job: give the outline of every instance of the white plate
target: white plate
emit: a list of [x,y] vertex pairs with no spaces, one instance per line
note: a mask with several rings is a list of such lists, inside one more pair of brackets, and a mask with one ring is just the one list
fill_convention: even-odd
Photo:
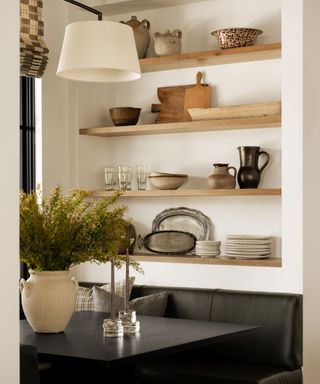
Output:
[[225,256],[226,257],[236,259],[261,259],[270,257],[270,255],[264,255],[250,256],[252,257],[248,256],[244,256],[238,255],[239,256],[231,255],[227,255],[229,254],[223,256]]
[[240,249],[228,249],[227,247],[226,251],[231,252],[246,253],[246,252],[249,253],[264,253],[272,251],[270,250],[272,249],[257,250],[247,249],[243,250],[245,249],[238,250]]
[[270,250],[271,248],[271,246],[270,245],[266,246],[257,246],[255,245],[251,247],[252,246],[241,246],[231,245],[227,245],[226,248],[232,250],[253,250],[257,251],[262,250]]
[[196,250],[196,254],[199,255],[218,255],[220,254],[220,250],[219,252],[197,252]]
[[237,240],[235,239],[242,240],[271,240],[271,238],[270,236],[256,235],[227,235],[227,239]]
[[270,251],[262,252],[244,252],[228,251],[227,249],[226,254],[229,255],[242,256],[246,256],[251,257],[256,256],[271,255],[271,253]]
[[231,240],[227,239],[226,244],[230,244],[245,245],[257,244],[258,245],[270,244],[273,242],[270,240]]

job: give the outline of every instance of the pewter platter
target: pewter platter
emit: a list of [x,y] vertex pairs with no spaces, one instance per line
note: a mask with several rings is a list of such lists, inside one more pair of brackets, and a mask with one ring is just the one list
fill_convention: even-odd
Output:
[[197,240],[208,240],[211,235],[211,229],[212,225],[210,219],[208,217],[198,210],[182,207],[178,208],[173,208],[167,209],[158,214],[155,218],[152,223],[152,232],[162,231],[167,230],[174,230],[179,231],[188,232],[194,235]]
[[138,245],[140,249],[143,246],[147,249],[152,252],[158,253],[173,254],[171,255],[185,254],[194,249],[196,241],[195,235],[187,232],[166,230],[164,231],[152,232],[144,237],[144,240],[140,235],[138,239]]

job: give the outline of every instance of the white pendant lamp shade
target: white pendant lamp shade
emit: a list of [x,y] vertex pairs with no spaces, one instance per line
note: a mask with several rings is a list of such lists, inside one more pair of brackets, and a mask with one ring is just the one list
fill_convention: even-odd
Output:
[[110,82],[108,83],[131,81],[141,78],[141,73],[133,32],[131,27],[127,25],[119,23],[106,21],[85,21],[83,22],[78,22],[67,25],[63,43],[57,72],[57,76],[63,78],[80,81],[97,82]]

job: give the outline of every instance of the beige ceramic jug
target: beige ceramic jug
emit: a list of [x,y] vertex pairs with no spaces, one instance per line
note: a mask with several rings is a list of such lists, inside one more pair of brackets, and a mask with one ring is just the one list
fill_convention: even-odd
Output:
[[136,16],[132,16],[130,20],[126,22],[122,21],[119,22],[125,24],[126,24],[132,27],[134,35],[136,45],[139,59],[144,58],[147,52],[149,46],[150,40],[150,36],[149,31],[150,27],[150,23],[149,21],[145,19],[140,22],[141,21],[138,21]]
[[154,49],[157,56],[162,56],[180,54],[181,50],[181,43],[182,33],[180,30],[176,29],[172,32],[171,33],[168,29],[166,33],[162,34],[158,33],[157,31],[154,35]]
[[[215,163],[214,165],[213,163],[214,169],[214,170],[213,174],[208,177],[207,182],[209,188],[214,189],[234,189],[236,185],[236,179],[237,171],[235,167],[230,166],[227,164],[219,163]],[[234,174],[233,175],[229,173],[229,170],[233,170]]]

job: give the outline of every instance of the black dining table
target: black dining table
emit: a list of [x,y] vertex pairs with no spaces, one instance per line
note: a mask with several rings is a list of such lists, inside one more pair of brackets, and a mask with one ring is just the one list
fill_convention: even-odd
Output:
[[132,382],[139,382],[140,364],[150,359],[156,359],[174,353],[185,352],[189,350],[194,350],[228,340],[246,336],[258,332],[259,326],[172,318],[162,317],[138,316],[141,326],[140,332],[133,335],[125,335],[121,338],[107,338],[103,336],[103,320],[108,316],[104,313],[98,312],[75,312],[64,332],[55,334],[35,333],[26,320],[20,320],[20,343],[32,345],[37,348],[39,359],[52,363],[52,374],[55,378],[55,382],[59,383],[62,377],[67,381],[67,376],[71,379],[77,380],[77,383],[90,383],[93,379],[97,380],[106,377],[119,380],[128,379]]

